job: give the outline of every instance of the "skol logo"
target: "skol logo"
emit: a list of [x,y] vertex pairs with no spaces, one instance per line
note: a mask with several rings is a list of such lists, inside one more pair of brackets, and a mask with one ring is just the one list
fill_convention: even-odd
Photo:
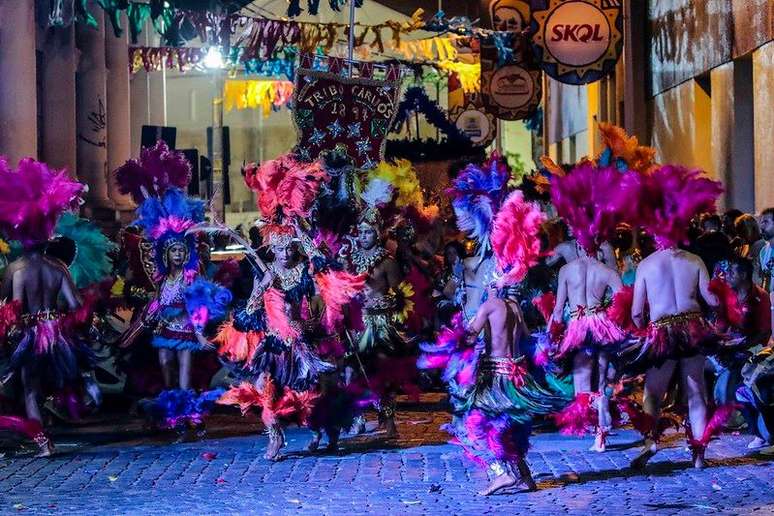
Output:
[[552,27],[552,35],[549,40],[554,42],[563,41],[573,41],[586,42],[590,41],[594,42],[603,41],[606,39],[602,36],[602,26],[599,24],[592,25],[588,24],[575,24],[567,25],[557,24]]
[[611,40],[611,26],[604,12],[594,5],[588,3],[571,1],[560,5],[549,14],[545,26],[545,45],[556,61],[563,64],[573,66],[584,66],[595,62],[606,54]]

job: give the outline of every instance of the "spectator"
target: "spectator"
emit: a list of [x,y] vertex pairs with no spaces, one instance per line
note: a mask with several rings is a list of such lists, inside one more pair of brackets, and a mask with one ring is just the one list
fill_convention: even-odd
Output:
[[744,214],[741,210],[735,209],[729,209],[723,214],[722,221],[722,231],[729,239],[733,241],[738,235],[737,229],[735,225],[735,222],[737,218]]
[[741,320],[732,322],[721,313],[718,323],[718,328],[732,337],[719,353],[710,357],[710,362],[714,367],[716,378],[714,393],[714,399],[719,406],[732,402],[737,387],[741,382],[741,368],[750,355],[749,350],[767,343],[771,335],[771,306],[768,293],[752,283],[753,262],[748,258],[733,257],[730,262],[725,278],[734,293],[735,306],[730,306],[726,313],[741,313]]
[[766,244],[761,235],[757,220],[751,214],[742,214],[734,222],[738,243],[735,250],[739,256],[753,260],[753,282],[757,285],[761,285],[762,279],[759,257],[761,251]]
[[762,287],[770,293],[774,290],[772,287],[772,272],[774,269],[774,207],[765,209],[762,213],[759,222],[760,229],[762,237],[766,242],[759,254],[759,261],[762,279]]
[[704,262],[708,272],[712,274],[717,263],[724,260],[728,260],[733,256],[733,252],[729,238],[725,234],[721,232],[721,219],[718,215],[710,214],[706,214],[701,217],[700,222],[702,233],[695,241],[695,252]]

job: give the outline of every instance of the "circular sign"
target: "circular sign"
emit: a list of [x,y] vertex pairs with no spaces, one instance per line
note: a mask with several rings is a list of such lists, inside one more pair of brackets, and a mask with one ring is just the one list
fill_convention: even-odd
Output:
[[529,71],[517,65],[507,65],[495,71],[490,80],[490,96],[495,103],[504,108],[510,110],[522,108],[532,102],[536,87],[535,83]]
[[530,20],[530,6],[528,0],[482,0],[482,12],[486,12],[489,16],[488,20],[487,28],[499,31],[507,31],[520,32],[524,30],[528,27]]
[[542,86],[540,76],[540,70],[536,69],[530,70],[519,64],[509,64],[490,72],[482,72],[482,87],[484,103],[488,110],[493,112],[497,118],[505,120],[519,120],[528,117],[539,104],[542,96]]
[[538,9],[533,12],[533,23],[535,52],[547,74],[561,82],[572,84],[584,84],[596,81],[608,74],[614,67],[622,51],[622,20],[620,4],[597,0],[544,0],[545,9]]
[[471,104],[465,109],[459,108],[456,113],[452,113],[455,124],[459,130],[469,138],[474,145],[479,146],[487,146],[494,140],[496,133],[494,121],[494,117]]

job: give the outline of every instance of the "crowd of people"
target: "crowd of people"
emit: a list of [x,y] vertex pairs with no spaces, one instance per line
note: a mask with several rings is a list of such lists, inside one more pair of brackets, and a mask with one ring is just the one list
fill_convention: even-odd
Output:
[[[233,407],[258,415],[268,436],[267,460],[280,460],[288,424],[311,429],[310,452],[340,450],[340,436],[366,433],[372,414],[385,440],[397,437],[397,396],[419,397],[421,390],[446,388],[452,420],[444,427],[467,456],[488,469],[493,480],[482,495],[514,487],[536,488],[526,458],[534,421],[569,435],[593,434],[592,452],[605,452],[610,431],[627,424],[642,432],[645,444],[631,466],[644,469],[670,422],[683,418],[694,467],[704,467],[706,445],[721,429],[746,429],[753,437],[750,449],[774,445],[771,332],[774,207],[757,216],[733,210],[715,214],[722,186],[695,169],[655,163],[654,152],[613,126],[601,125],[604,153],[572,165],[558,166],[545,157],[541,171],[515,178],[505,160],[494,154],[484,162],[455,165],[443,199],[430,200],[409,162],[381,163],[368,173],[356,170],[345,155],[335,150],[308,164],[289,154],[242,170],[262,215],[248,235],[206,218],[206,202],[186,195],[191,170],[183,155],[160,142],[114,172],[118,185],[137,205],[136,220],[110,241],[94,223],[77,216],[87,189],[66,174],[27,158],[14,171],[0,161],[0,188],[15,195],[0,202],[0,250],[4,271],[0,288],[0,428],[32,439],[43,457],[56,451],[44,422],[77,420],[97,411],[134,406],[158,428],[175,431],[179,440],[204,438],[208,413]],[[214,260],[215,241],[235,249],[236,258]]]

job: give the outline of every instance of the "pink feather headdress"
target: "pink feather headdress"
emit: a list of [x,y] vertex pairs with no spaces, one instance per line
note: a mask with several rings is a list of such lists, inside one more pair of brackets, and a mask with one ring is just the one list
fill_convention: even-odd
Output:
[[589,161],[576,166],[569,174],[561,177],[554,176],[551,183],[551,199],[558,213],[572,229],[573,234],[580,244],[589,254],[594,255],[601,243],[614,237],[617,225],[621,223],[632,223],[636,218],[636,211],[639,183],[639,176],[633,173],[622,173],[614,167],[599,168]]
[[256,192],[258,197],[257,205],[266,219],[275,222],[281,222],[283,217],[308,217],[312,208],[322,183],[327,181],[328,177],[322,166],[317,162],[307,164],[295,160],[289,153],[276,159],[265,162],[259,166],[253,164],[245,167],[245,182],[250,189]]
[[81,196],[86,190],[85,186],[69,177],[65,170],[53,170],[43,163],[28,157],[20,161],[16,171],[11,171],[4,157],[0,157],[0,190],[3,194],[0,200],[0,231],[10,240],[19,240],[25,248],[47,241],[51,236],[61,214],[66,211],[77,209],[81,202]]
[[507,198],[495,217],[491,237],[491,242],[495,258],[497,270],[500,275],[497,284],[500,288],[520,282],[526,275],[530,267],[536,264],[541,254],[540,231],[546,217],[535,204],[525,201],[523,194],[520,190],[515,190]]
[[709,179],[701,170],[672,165],[665,165],[642,177],[642,186],[640,190],[640,218],[639,225],[655,237],[657,245],[663,249],[686,242],[690,220],[702,213],[716,211],[716,200],[723,191],[721,183]]
[[163,140],[159,140],[154,147],[142,148],[139,160],[131,159],[115,171],[116,181],[122,194],[130,195],[136,204],[143,203],[147,195],[161,197],[171,186],[185,191],[191,180],[191,166],[183,153],[170,149]]

